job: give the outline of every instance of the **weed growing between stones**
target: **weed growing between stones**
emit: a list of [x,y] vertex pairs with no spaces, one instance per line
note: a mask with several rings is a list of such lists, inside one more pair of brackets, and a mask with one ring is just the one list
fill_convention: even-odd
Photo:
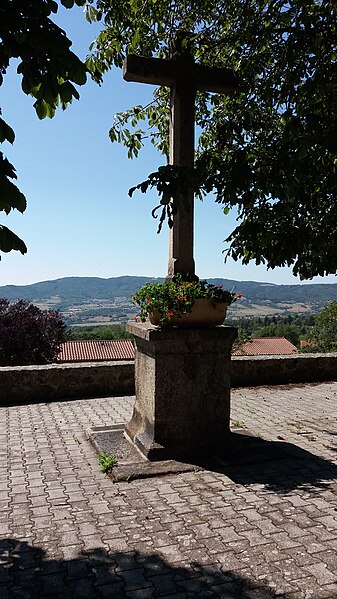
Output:
[[117,466],[118,462],[117,458],[114,454],[112,455],[107,452],[104,452],[100,454],[99,455],[100,472],[101,472],[105,474],[110,474],[115,466]]

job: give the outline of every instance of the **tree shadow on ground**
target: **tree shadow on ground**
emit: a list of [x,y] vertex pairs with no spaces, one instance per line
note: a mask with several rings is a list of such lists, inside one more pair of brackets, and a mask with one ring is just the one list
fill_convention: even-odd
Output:
[[26,541],[9,539],[0,541],[0,599],[126,599],[155,599],[168,596],[172,599],[186,599],[191,598],[206,599],[290,599],[290,595],[282,589],[282,581],[273,589],[261,580],[255,580],[245,575],[240,575],[227,567],[225,557],[222,564],[202,565],[195,562],[188,565],[171,565],[158,555],[144,554],[135,551],[115,553],[109,553],[100,548],[90,550],[82,553],[76,558],[67,560],[47,558],[42,548],[29,545]]
[[266,490],[284,494],[299,489],[305,489],[315,492],[330,489],[333,483],[337,488],[337,465],[291,443],[276,441],[268,441],[251,436],[233,433],[233,444],[232,448],[210,458],[204,457],[195,460],[196,466],[224,474],[237,483],[242,485],[263,484]]

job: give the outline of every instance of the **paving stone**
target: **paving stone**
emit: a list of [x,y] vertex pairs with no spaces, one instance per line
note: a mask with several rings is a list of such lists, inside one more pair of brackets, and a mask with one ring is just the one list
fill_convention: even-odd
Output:
[[4,587],[0,582],[0,599],[10,599],[10,596],[8,588]]
[[[132,411],[132,398],[105,398],[2,407],[4,417],[0,421],[0,543],[0,599],[28,598],[59,599],[69,597],[126,599],[184,599],[188,597],[234,599],[337,599],[337,566],[335,562],[337,547],[337,478],[336,453],[329,450],[337,412],[337,382],[314,385],[232,390],[232,419],[242,419],[253,432],[264,431],[273,439],[286,430],[290,442],[307,453],[305,459],[279,459],[259,465],[187,473],[114,485],[98,471],[97,456],[86,439],[85,432],[89,427],[127,421]],[[316,435],[315,444],[295,432],[289,423],[302,421]]]
[[178,592],[179,588],[177,584],[173,579],[172,573],[168,573],[170,574],[165,574],[149,577],[148,578],[149,581],[153,586],[158,597],[174,594]]
[[134,569],[122,570],[117,569],[118,575],[124,582],[124,588],[126,592],[131,591],[138,589],[143,589],[148,587],[152,587],[152,583],[145,579],[144,572],[143,568]]
[[94,535],[83,536],[81,539],[86,550],[91,549],[101,548],[104,547],[105,549],[105,545],[103,542],[102,537],[98,534],[92,534]]
[[154,590],[151,588],[147,588],[145,589],[140,589],[125,591],[125,596],[130,598],[131,599],[154,599],[156,595],[155,594]]
[[124,591],[124,587],[123,583],[114,584],[110,584],[95,586],[96,590],[103,599],[125,599],[126,595]]
[[310,575],[316,578],[319,585],[328,584],[337,582],[337,575],[330,571],[326,563],[322,562],[319,562],[303,567]]

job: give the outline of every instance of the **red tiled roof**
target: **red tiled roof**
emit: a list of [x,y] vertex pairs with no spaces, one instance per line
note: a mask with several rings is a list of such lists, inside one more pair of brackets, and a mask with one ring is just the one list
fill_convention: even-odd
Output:
[[298,352],[297,348],[285,338],[256,338],[251,340],[237,343],[234,346],[232,354],[238,356],[245,355],[249,356],[258,355],[289,355]]
[[59,362],[109,361],[124,360],[134,360],[134,346],[132,340],[81,340],[79,341],[69,341],[62,344],[58,359]]
[[317,342],[313,341],[300,340],[300,347],[301,349],[307,347],[317,347]]

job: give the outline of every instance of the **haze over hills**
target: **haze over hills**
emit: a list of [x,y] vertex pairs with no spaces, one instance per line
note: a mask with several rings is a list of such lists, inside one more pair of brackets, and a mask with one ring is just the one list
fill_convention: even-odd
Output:
[[[92,277],[68,277],[50,281],[45,281],[23,286],[8,285],[0,287],[0,296],[11,301],[23,299],[45,308],[59,308],[69,322],[109,321],[126,320],[137,313],[137,308],[130,306],[130,296],[142,285],[149,281],[160,281],[164,279],[151,277],[122,276],[108,279]],[[337,284],[329,284],[281,285],[249,281],[240,281],[218,278],[207,280],[215,284],[222,284],[225,288],[233,289],[244,294],[244,299],[231,307],[231,317],[292,313],[318,312],[329,302],[337,299]]]

